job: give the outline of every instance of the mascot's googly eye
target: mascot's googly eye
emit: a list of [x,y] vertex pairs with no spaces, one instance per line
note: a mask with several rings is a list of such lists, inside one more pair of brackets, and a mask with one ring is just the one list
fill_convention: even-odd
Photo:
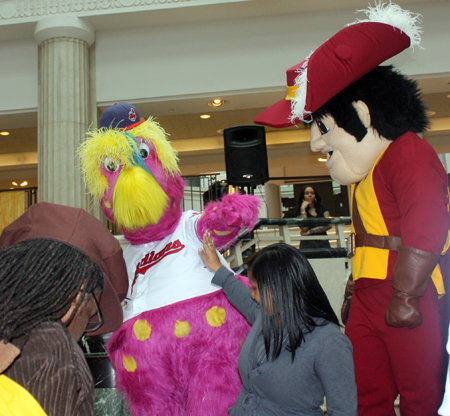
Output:
[[112,173],[118,170],[120,166],[120,164],[113,160],[107,157],[106,156],[104,163],[104,165],[107,170]]
[[149,157],[150,152],[148,144],[144,142],[140,142],[142,143],[139,143],[140,154],[143,160],[144,158],[144,160]]

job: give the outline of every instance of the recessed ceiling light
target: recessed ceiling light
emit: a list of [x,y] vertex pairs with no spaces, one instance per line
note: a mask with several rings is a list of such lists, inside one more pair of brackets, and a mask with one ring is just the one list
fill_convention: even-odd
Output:
[[28,182],[26,181],[24,181],[19,185],[23,187],[24,186],[28,185]]
[[325,162],[328,160],[325,158],[318,158],[318,161],[321,162]]
[[225,103],[220,99],[216,99],[212,101],[211,104],[214,107],[219,107],[223,105]]
[[200,115],[200,118],[205,119],[209,119],[211,116],[207,114],[202,114],[204,115]]
[[0,132],[0,135],[5,136],[7,136],[11,134],[9,133],[11,132],[4,131]]
[[221,107],[223,105],[228,103],[228,101],[220,99],[215,99],[213,100],[208,102],[207,105],[216,108]]
[[13,180],[12,185],[17,186],[18,186],[18,183],[14,181]]

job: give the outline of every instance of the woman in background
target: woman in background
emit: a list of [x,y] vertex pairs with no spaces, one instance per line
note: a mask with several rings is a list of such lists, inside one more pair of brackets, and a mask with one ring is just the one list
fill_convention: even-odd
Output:
[[[300,218],[329,218],[330,215],[327,207],[321,204],[321,198],[316,189],[310,185],[305,185],[302,189],[298,202],[300,209],[296,216]],[[313,227],[305,226],[301,228],[301,236],[322,235],[327,235],[327,232],[332,226],[315,226]],[[330,248],[330,244],[328,240],[301,240],[299,249],[310,248]]]
[[281,243],[270,245],[257,253],[250,266],[249,275],[252,291],[242,283],[220,262],[208,231],[204,236],[204,249],[199,251],[207,267],[215,273],[212,283],[221,287],[231,303],[248,319],[252,328],[242,347],[239,358],[239,372],[244,385],[235,405],[230,410],[230,415],[237,416],[255,415],[262,416],[276,415],[280,416],[295,415],[323,415],[321,408],[326,395],[327,415],[332,416],[357,416],[357,398],[351,342],[340,330],[337,318],[311,266],[304,256],[292,246]]

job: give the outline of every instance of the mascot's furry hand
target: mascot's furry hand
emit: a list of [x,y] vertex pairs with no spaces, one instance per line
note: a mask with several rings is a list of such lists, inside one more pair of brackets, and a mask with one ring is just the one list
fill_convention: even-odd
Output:
[[208,229],[211,234],[211,238],[216,246],[223,249],[233,244],[238,237],[241,230],[247,227],[252,231],[258,219],[260,201],[257,196],[235,193],[224,196],[221,202],[215,202],[208,204],[201,219],[199,220],[197,233],[201,238]]

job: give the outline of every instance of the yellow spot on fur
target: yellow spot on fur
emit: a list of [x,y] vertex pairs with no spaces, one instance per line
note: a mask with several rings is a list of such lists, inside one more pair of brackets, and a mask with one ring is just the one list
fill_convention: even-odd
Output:
[[231,233],[231,231],[223,231],[213,230],[214,233],[220,236],[222,236],[227,235]]
[[135,372],[137,368],[137,365],[135,359],[132,357],[124,354],[123,357],[123,364],[125,369],[129,372]]
[[174,333],[177,338],[183,338],[187,336],[190,332],[191,327],[188,321],[182,321],[176,320],[174,327]]
[[219,208],[216,206],[212,208],[214,209],[212,210],[215,210]]
[[109,201],[105,201],[104,204],[106,208],[110,209],[111,207],[111,205]]
[[211,307],[206,313],[206,318],[209,325],[213,327],[219,327],[223,325],[225,321],[226,317],[226,310],[223,308],[216,306]]
[[151,332],[151,327],[146,320],[143,320],[139,319],[134,323],[133,328],[134,332],[137,339],[141,341],[144,341],[150,338]]

